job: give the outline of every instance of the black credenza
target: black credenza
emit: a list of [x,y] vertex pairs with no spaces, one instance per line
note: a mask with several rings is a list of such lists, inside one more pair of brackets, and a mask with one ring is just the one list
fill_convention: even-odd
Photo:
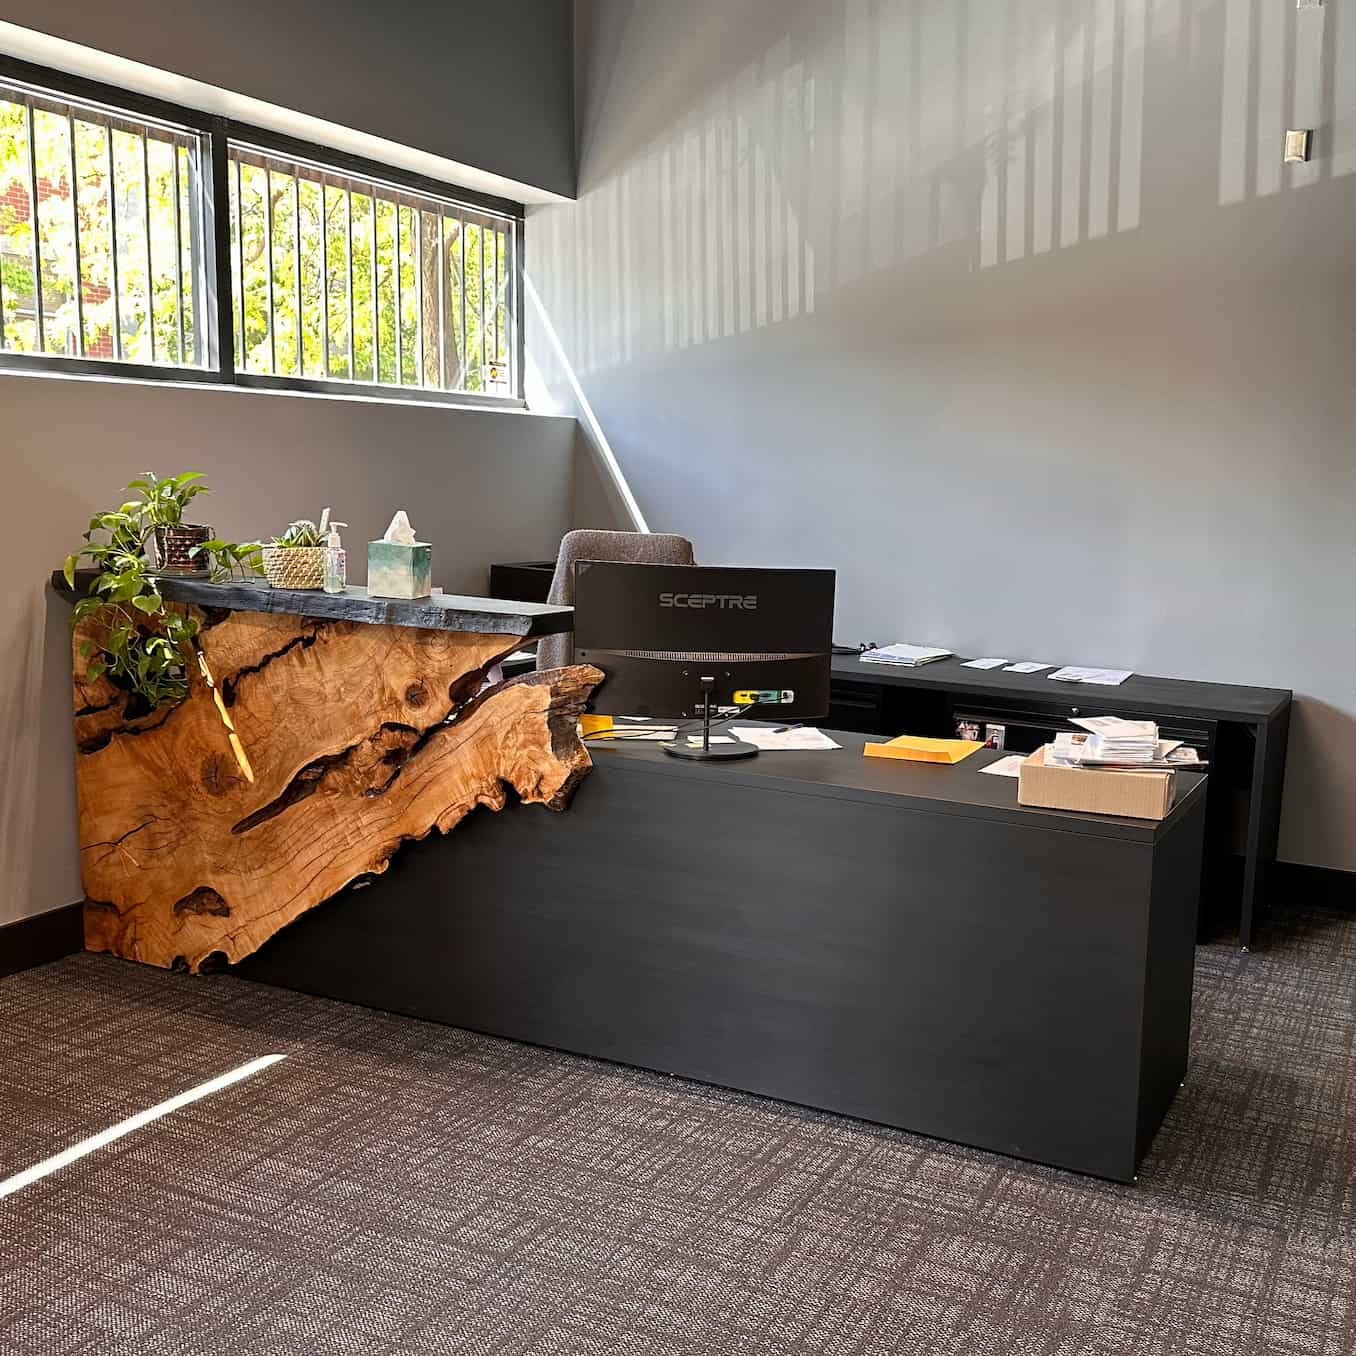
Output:
[[1288,690],[1135,675],[1115,687],[1055,683],[1044,673],[1026,675],[965,668],[959,657],[908,670],[864,662],[855,656],[836,656],[833,663],[832,710],[824,725],[870,734],[955,735],[957,720],[1004,725],[1007,749],[1027,753],[1072,726],[1071,717],[1110,714],[1156,720],[1164,736],[1181,739],[1195,747],[1210,764],[1206,838],[1202,884],[1201,934],[1212,934],[1236,922],[1242,949],[1250,949],[1265,906],[1269,879],[1276,856],[1292,695]]

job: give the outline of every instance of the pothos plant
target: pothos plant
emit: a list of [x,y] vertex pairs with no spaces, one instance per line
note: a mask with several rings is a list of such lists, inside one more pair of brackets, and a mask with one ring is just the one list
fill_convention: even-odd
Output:
[[[127,484],[126,490],[140,493],[115,509],[95,514],[83,535],[85,546],[66,558],[63,573],[70,588],[75,589],[77,571],[85,561],[95,570],[85,594],[72,609],[72,627],[95,614],[102,625],[95,638],[83,639],[80,651],[88,660],[84,674],[92,681],[106,675],[116,686],[134,693],[147,710],[188,695],[188,665],[194,660],[198,620],[185,612],[165,605],[147,549],[157,527],[181,524],[186,506],[206,489],[200,472],[185,472],[165,479],[147,472]],[[206,556],[214,580],[258,573],[260,548],[257,543],[238,544],[214,538],[195,547],[192,554]]]
[[199,483],[203,477],[202,472],[184,472],[172,477],[162,478],[148,471],[128,483],[125,489],[140,491],[143,498],[139,501],[148,527],[182,525],[187,506],[198,496],[209,491],[207,486]]

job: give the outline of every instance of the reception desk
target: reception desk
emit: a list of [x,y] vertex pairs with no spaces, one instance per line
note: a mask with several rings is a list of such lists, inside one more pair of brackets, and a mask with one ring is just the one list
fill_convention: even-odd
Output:
[[689,764],[643,744],[601,749],[567,816],[472,814],[451,838],[411,844],[385,875],[301,917],[238,968],[259,980],[787,1100],[1105,1177],[1131,1179],[1186,1071],[1206,778],[1179,772],[1177,804],[1161,823],[1017,806],[1015,781],[979,771],[997,755],[984,750],[954,768],[863,758],[863,737],[839,734],[840,751],[766,753],[736,764]]
[[[577,719],[601,673],[585,665],[486,684],[494,664],[526,639],[569,630],[571,608],[441,595],[414,601],[373,598],[358,587],[339,595],[163,577],[162,596],[197,617],[200,626],[187,697],[146,711],[89,665],[100,644],[99,613],[79,623],[72,650],[77,794],[86,947],[153,964],[197,969],[211,958],[241,960],[302,913],[355,882],[381,874],[405,843],[452,830],[474,807],[501,808],[511,788],[519,800],[562,810],[592,763],[577,734]],[[72,596],[58,575],[53,586]]]

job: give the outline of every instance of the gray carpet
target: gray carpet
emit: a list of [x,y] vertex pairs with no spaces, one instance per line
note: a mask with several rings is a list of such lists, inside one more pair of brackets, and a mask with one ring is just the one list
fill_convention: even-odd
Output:
[[1267,950],[1244,957],[1222,944],[1198,952],[1196,1031],[1188,1080],[1134,1187],[1117,1187],[743,1096],[282,992],[224,976],[195,979],[86,955],[0,981],[0,1179],[132,1113],[269,1051],[288,1057],[262,1074],[179,1111],[0,1202],[0,1353],[152,1356],[473,1353],[477,1356],[609,1356],[916,1353],[920,1356],[1249,1356],[1349,1356],[1356,1347],[1356,918],[1308,910],[1280,923]]

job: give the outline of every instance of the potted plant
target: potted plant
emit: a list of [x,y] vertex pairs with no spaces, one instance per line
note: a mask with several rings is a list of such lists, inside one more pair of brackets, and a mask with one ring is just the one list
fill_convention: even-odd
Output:
[[321,589],[324,582],[325,547],[322,543],[322,529],[312,520],[295,520],[269,544],[262,547],[263,573],[273,587],[299,589]]
[[145,520],[152,528],[157,573],[190,576],[204,576],[210,572],[209,556],[197,549],[214,539],[210,525],[184,522],[184,514],[192,500],[207,490],[200,472],[185,472],[163,479],[148,471],[128,484],[127,489],[142,491]]
[[[106,676],[114,685],[132,694],[142,714],[169,700],[181,700],[188,692],[187,665],[194,661],[198,621],[186,610],[166,604],[157,585],[157,575],[172,573],[160,563],[166,559],[158,540],[162,529],[181,526],[169,520],[207,487],[193,485],[200,473],[189,473],[163,480],[148,471],[125,487],[142,495],[124,502],[118,509],[95,514],[84,534],[84,547],[66,558],[63,572],[68,585],[75,590],[78,570],[87,588],[72,609],[72,626],[88,618],[97,621],[80,645],[85,661],[84,679],[92,682]],[[217,578],[258,573],[258,543],[236,544],[213,538],[208,534],[183,550],[195,573],[207,573]]]

